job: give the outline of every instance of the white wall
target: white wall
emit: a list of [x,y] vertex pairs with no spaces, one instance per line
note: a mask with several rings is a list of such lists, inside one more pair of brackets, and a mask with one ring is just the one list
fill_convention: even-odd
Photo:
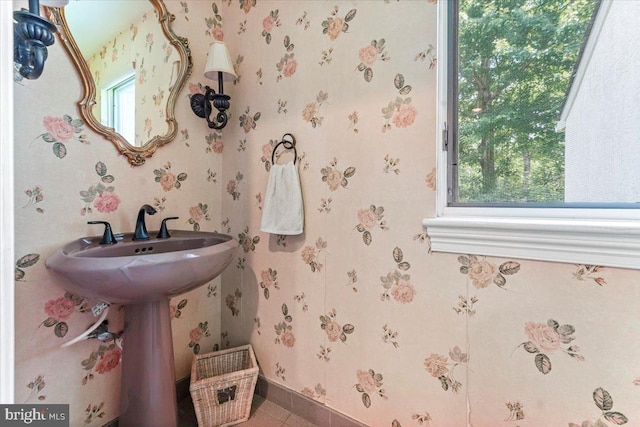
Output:
[[566,147],[565,200],[569,202],[603,201],[608,202],[640,202],[640,169],[638,165],[640,154],[640,78],[637,71],[640,60],[640,26],[637,21],[640,14],[640,1],[613,1],[592,54],[590,58],[582,58],[589,62],[566,123]]

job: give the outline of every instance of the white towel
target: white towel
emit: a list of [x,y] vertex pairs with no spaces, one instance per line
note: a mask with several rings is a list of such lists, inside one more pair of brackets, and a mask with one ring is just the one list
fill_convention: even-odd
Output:
[[304,219],[304,214],[302,194],[298,172],[295,162],[291,161],[283,165],[275,164],[271,166],[263,208],[261,226],[261,231],[274,234],[285,235],[297,235],[303,233]]

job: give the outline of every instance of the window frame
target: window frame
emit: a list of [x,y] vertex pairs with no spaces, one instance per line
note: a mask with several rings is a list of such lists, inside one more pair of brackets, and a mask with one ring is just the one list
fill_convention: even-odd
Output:
[[[112,120],[114,129],[119,133],[123,135],[125,134],[124,129],[123,116],[134,116],[133,127],[133,139],[135,142],[135,101],[133,104],[133,115],[127,115],[122,101],[123,99],[121,93],[133,89],[133,97],[135,98],[135,88],[136,90],[135,74],[123,80],[109,90],[111,108],[109,112]],[[127,136],[128,139],[131,136]]]
[[[594,208],[578,205],[563,207],[550,207],[450,206],[451,194],[448,183],[453,176],[451,164],[454,160],[447,150],[451,147],[450,138],[455,137],[455,129],[446,129],[448,108],[452,103],[448,79],[449,74],[447,57],[452,51],[448,45],[447,32],[449,28],[447,20],[450,9],[447,4],[454,2],[438,2],[438,31],[437,51],[445,53],[439,56],[437,67],[436,142],[437,181],[436,194],[436,217],[423,219],[423,224],[430,238],[431,251],[481,255],[640,269],[640,209],[621,209],[614,204],[604,208]],[[606,7],[611,0],[602,0],[601,8]]]
[[[102,90],[102,118],[101,122],[106,126],[113,128],[117,132],[124,136],[122,129],[121,124],[116,116],[119,116],[119,112],[115,111],[120,107],[116,103],[117,93],[124,88],[132,86],[137,90],[135,70],[132,70],[107,85]],[[133,139],[127,139],[131,141],[135,141],[135,122]]]
[[[124,136],[129,141],[135,141],[135,120],[134,122],[133,135],[125,135],[123,128],[123,124],[121,121],[124,111],[120,94],[123,90],[127,90],[133,88],[135,98],[136,82],[136,77],[135,72],[129,72],[105,89],[107,93],[107,115],[108,125],[116,130],[119,134]],[[133,108],[133,116],[135,119],[135,102]]]

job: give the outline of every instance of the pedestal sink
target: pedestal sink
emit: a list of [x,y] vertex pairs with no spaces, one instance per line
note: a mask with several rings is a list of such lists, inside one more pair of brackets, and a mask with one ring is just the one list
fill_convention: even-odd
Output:
[[169,239],[132,240],[133,234],[118,235],[116,245],[99,245],[100,237],[81,238],[64,246],[46,261],[46,267],[65,279],[64,286],[68,291],[80,296],[110,303],[125,305],[125,329],[122,359],[121,414],[119,418],[119,427],[177,427],[177,406],[175,390],[175,374],[169,305],[169,298],[205,284],[220,274],[233,261],[239,243],[230,236],[216,233],[188,231],[172,231]]

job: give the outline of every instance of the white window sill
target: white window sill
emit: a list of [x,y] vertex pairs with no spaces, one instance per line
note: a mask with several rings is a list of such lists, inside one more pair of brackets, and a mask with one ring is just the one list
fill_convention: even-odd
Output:
[[[424,219],[423,224],[430,238],[432,251],[527,259],[636,269],[640,269],[640,220],[627,218],[617,220],[597,219],[514,217],[494,217],[467,215],[465,216],[444,216]],[[632,215],[638,215],[636,210]]]
[[438,52],[443,52],[443,58],[437,62],[438,70],[436,117],[437,128],[434,137],[436,142],[437,187],[436,201],[437,217],[424,219],[423,224],[430,239],[432,251],[526,259],[636,269],[640,269],[640,209],[623,209],[503,208],[491,207],[487,208],[453,207],[447,206],[447,194],[448,170],[447,151],[440,147],[443,125],[447,119],[447,62],[444,57],[449,50],[447,44],[447,2],[438,2]]

